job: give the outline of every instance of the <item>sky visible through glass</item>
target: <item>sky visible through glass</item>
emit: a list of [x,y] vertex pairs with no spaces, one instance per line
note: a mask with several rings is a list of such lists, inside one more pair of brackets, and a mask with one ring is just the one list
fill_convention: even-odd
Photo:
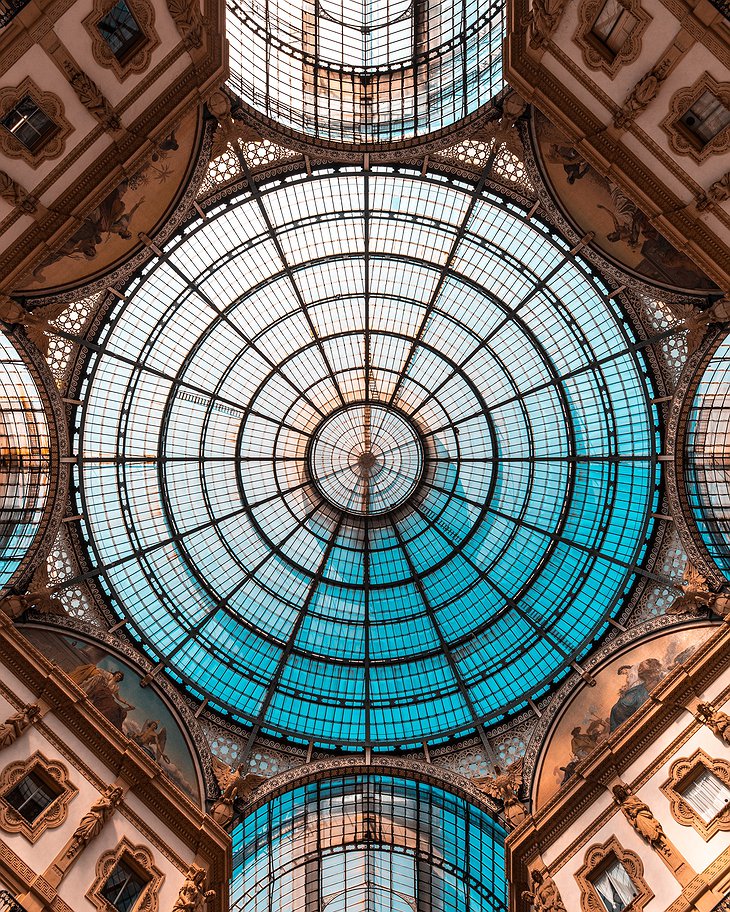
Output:
[[229,201],[178,237],[132,286],[103,331],[78,397],[82,402],[78,471],[86,533],[116,611],[188,691],[258,731],[331,746],[407,746],[473,731],[539,695],[585,653],[631,585],[649,533],[657,479],[657,433],[646,369],[618,307],[562,241],[513,205],[467,185],[379,168],[294,176]]

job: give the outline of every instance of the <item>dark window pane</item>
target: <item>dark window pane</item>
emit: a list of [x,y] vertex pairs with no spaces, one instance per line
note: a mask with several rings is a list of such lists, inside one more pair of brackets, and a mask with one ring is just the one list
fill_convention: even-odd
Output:
[[115,866],[101,891],[101,895],[120,912],[130,912],[139,898],[148,881],[130,867],[124,860],[120,860]]
[[140,28],[125,0],[119,0],[98,23],[98,30],[118,60],[123,61],[138,47],[144,37]]
[[37,774],[31,772],[11,789],[4,797],[7,802],[27,821],[31,824],[58,796],[59,792],[51,787]]
[[58,127],[30,97],[26,96],[2,118],[2,126],[15,136],[29,151],[34,152],[40,149],[47,140],[57,132]]

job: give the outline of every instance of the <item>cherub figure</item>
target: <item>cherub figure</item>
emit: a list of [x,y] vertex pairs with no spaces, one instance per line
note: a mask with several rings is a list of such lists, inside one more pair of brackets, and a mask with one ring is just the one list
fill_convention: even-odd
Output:
[[667,609],[666,613],[672,615],[678,615],[691,612],[696,613],[712,605],[713,594],[710,590],[705,577],[687,561],[681,582],[673,583],[673,588],[679,589],[681,593]]
[[613,793],[626,818],[637,832],[654,848],[661,850],[666,849],[666,836],[660,823],[656,820],[649,807],[636,796],[632,794],[627,786],[620,784],[613,786]]
[[502,802],[507,820],[515,825],[525,818],[527,812],[519,797],[519,793],[523,780],[522,772],[523,768],[523,760],[521,759],[512,764],[505,770],[495,764],[495,774],[474,779],[473,783],[477,789]]
[[49,341],[47,333],[51,331],[50,322],[58,318],[69,307],[68,302],[57,302],[37,308],[32,311],[27,311],[19,304],[5,295],[0,294],[0,320],[11,325],[22,325],[29,340],[34,343],[43,355],[47,356],[49,348]]
[[171,912],[202,912],[207,902],[215,898],[216,894],[214,890],[205,890],[206,871],[198,865],[192,864],[188,869],[185,880],[181,888],[177,899]]
[[211,815],[223,827],[228,826],[233,818],[234,811],[233,806],[236,799],[245,800],[265,781],[266,777],[252,773],[243,765],[235,769],[213,757],[213,770],[221,790],[221,795],[211,809]]
[[167,732],[165,727],[160,728],[157,720],[146,720],[138,734],[133,736],[133,740],[145,749],[158,763],[162,761],[170,764],[170,757],[165,753],[165,749],[167,738]]
[[730,297],[726,296],[717,300],[706,310],[699,310],[690,304],[683,304],[672,302],[665,302],[675,318],[682,321],[687,332],[687,343],[688,353],[695,351],[701,342],[709,325],[730,323]]

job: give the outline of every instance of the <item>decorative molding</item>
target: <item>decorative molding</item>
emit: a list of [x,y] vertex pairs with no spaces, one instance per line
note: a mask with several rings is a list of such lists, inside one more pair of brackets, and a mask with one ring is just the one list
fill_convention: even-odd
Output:
[[46,160],[56,158],[62,154],[65,148],[67,138],[74,128],[64,115],[65,109],[61,99],[52,92],[45,92],[40,89],[31,77],[26,77],[20,84],[14,87],[0,88],[0,120],[22,100],[28,96],[56,125],[56,131],[40,146],[36,152],[32,152],[4,127],[0,127],[0,153],[14,159],[22,159],[34,168]]
[[89,112],[103,127],[111,132],[118,132],[122,127],[118,116],[95,82],[70,60],[66,59],[63,64],[63,70],[79,100]]
[[643,865],[639,856],[633,852],[624,849],[613,835],[606,843],[590,847],[586,853],[583,866],[576,872],[575,876],[581,891],[581,912],[605,912],[605,907],[595,888],[593,880],[606,870],[612,863],[617,861],[623,865],[637,890],[637,895],[630,904],[631,912],[640,912],[654,896],[644,877]]
[[167,0],[167,7],[176,25],[185,45],[189,49],[200,48],[203,43],[204,21],[200,11],[199,0]]
[[605,3],[605,0],[581,0],[578,10],[579,24],[573,39],[581,49],[584,62],[591,69],[604,71],[613,79],[620,68],[634,62],[640,55],[642,47],[642,36],[652,17],[642,7],[641,0],[618,0],[624,8],[637,20],[622,45],[615,53],[611,52],[593,32],[595,22]]
[[[11,763],[0,772],[0,827],[8,832],[19,832],[34,844],[46,830],[60,826],[65,822],[68,814],[68,805],[79,790],[70,782],[67,768],[59,762],[47,759],[44,755],[37,751],[27,759]],[[4,798],[7,793],[30,773],[34,773],[58,790],[58,796],[30,823],[11,806]]]
[[116,912],[116,910],[101,894],[104,885],[117,864],[122,860],[147,879],[147,883],[131,912],[158,912],[159,904],[159,890],[165,875],[154,863],[154,857],[146,846],[133,844],[123,837],[116,849],[102,854],[96,863],[96,877],[91,887],[86,894],[86,898],[101,912]]
[[707,142],[703,144],[699,138],[695,138],[689,129],[681,123],[681,118],[706,90],[717,96],[726,107],[730,108],[730,82],[718,82],[706,71],[691,87],[682,89],[673,95],[669,103],[669,112],[659,124],[668,137],[671,148],[679,155],[689,155],[700,164],[711,156],[720,153],[726,153],[730,148],[730,125],[726,125],[719,133]]
[[730,762],[710,757],[699,748],[691,757],[679,759],[672,764],[667,781],[659,787],[669,800],[672,815],[677,822],[684,826],[692,826],[706,842],[719,831],[730,830],[730,803],[710,820],[706,822],[683,795],[683,790],[695,780],[699,774],[706,770],[712,773],[730,788]]
[[118,59],[102,36],[98,26],[99,22],[114,6],[117,0],[94,0],[92,12],[83,19],[82,23],[92,41],[92,54],[95,61],[101,67],[112,70],[121,82],[133,73],[141,73],[149,67],[152,52],[160,43],[160,38],[154,27],[155,17],[154,7],[150,0],[125,0],[144,37],[139,46],[123,63]]
[[18,209],[27,214],[39,217],[47,210],[40,204],[37,198],[30,193],[4,171],[0,170],[0,197],[10,205]]

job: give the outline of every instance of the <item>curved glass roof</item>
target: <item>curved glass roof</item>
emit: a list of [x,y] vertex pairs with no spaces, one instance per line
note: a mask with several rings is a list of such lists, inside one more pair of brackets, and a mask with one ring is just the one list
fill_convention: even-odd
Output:
[[503,88],[501,50],[504,33],[504,0],[436,2],[432,0],[266,0],[227,0],[227,35],[230,47],[229,87],[247,104],[284,127],[317,139],[351,143],[378,143],[424,136],[454,124],[491,100]]
[[684,472],[690,506],[702,537],[711,555],[723,573],[730,579],[730,514],[727,507],[730,502],[730,338],[726,338],[720,345],[704,371],[689,412],[686,427]]
[[247,817],[233,832],[232,912],[249,912],[317,909],[326,912],[413,912],[414,908],[437,912],[507,912],[504,847],[505,831],[485,813],[467,801],[430,784],[374,774],[333,778],[300,786],[276,798]]
[[491,193],[441,177],[380,168],[293,176],[236,196],[184,231],[134,282],[99,336],[78,396],[83,402],[77,442],[85,531],[117,611],[178,682],[255,729],[332,746],[406,746],[468,732],[537,696],[585,653],[631,584],[648,535],[657,479],[657,434],[645,367],[621,312],[564,241],[518,208]]
[[49,487],[50,464],[48,427],[43,404],[35,380],[8,337],[0,333],[0,388],[2,395],[0,402],[0,532],[0,588],[6,585],[20,565],[33,541],[41,523]]

